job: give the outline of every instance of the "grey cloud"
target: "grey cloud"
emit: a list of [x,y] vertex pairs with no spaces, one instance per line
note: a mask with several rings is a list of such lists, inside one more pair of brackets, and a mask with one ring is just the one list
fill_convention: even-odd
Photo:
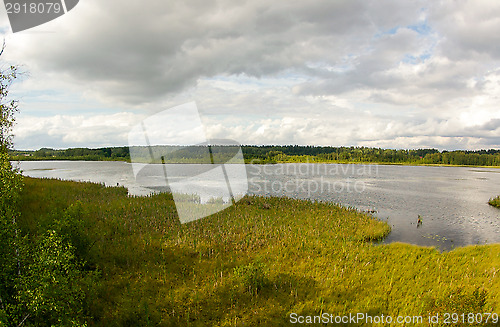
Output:
[[[500,129],[500,119],[491,119],[491,120],[481,126],[480,127],[479,129],[487,131],[495,131],[498,129]],[[500,139],[500,134],[498,136]]]
[[[336,65],[347,54],[356,53],[369,46],[374,35],[382,30],[417,19],[420,5],[416,3],[409,4],[398,1],[381,1],[378,5],[368,4],[364,1],[312,1],[304,2],[278,1],[274,2],[262,1],[237,2],[233,1],[150,1],[146,3],[127,3],[116,1],[84,1],[72,14],[72,25],[64,26],[70,31],[38,36],[30,45],[23,48],[22,56],[31,58],[37,67],[70,76],[79,82],[89,84],[94,91],[108,97],[120,99],[126,102],[141,103],[194,86],[198,79],[220,75],[245,74],[259,77],[268,76],[291,69],[303,73],[315,73],[307,68],[306,62],[326,62],[330,65]],[[399,53],[390,54],[393,47],[402,48],[414,46],[402,36],[396,43],[383,45],[385,52],[365,58],[364,64],[380,70],[386,69]]]
[[500,6],[498,1],[479,1],[468,0],[466,1],[433,1],[429,3],[429,22],[440,34],[444,36],[443,41],[440,47],[440,51],[452,60],[472,59],[488,59],[492,58],[496,60],[500,59],[500,49],[498,45],[500,42],[500,34],[494,31],[500,30]]
[[[87,92],[115,108],[125,107],[153,111],[196,99],[201,113],[216,121],[216,136],[247,137],[249,143],[279,143],[396,146],[447,146],[498,145],[498,116],[494,116],[495,98],[500,90],[497,77],[500,54],[498,43],[499,6],[497,2],[445,1],[320,1],[217,0],[136,2],[85,0],[52,26],[57,32],[20,35],[18,43],[8,44],[18,62],[26,62],[35,75],[48,76],[70,86],[74,92]],[[61,124],[50,140],[67,145],[81,141]],[[82,137],[82,144],[112,137],[100,130],[89,127],[89,134]],[[468,120],[455,118],[476,111],[480,112],[476,126],[465,126]],[[234,116],[243,119],[224,131],[222,119]],[[216,82],[228,78],[233,86],[217,88]],[[124,134],[125,128],[109,132]],[[256,90],[244,89],[250,83]],[[260,86],[259,78],[269,84]]]

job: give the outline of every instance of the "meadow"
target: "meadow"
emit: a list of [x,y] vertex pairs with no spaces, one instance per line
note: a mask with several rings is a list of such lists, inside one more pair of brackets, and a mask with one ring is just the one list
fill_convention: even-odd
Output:
[[[435,249],[400,243],[384,244],[379,243],[390,231],[389,225],[353,208],[345,208],[335,204],[285,198],[245,197],[234,206],[204,219],[180,225],[171,194],[166,193],[143,197],[130,197],[124,187],[106,187],[100,184],[44,179],[24,178],[24,187],[21,193],[19,223],[22,233],[34,241],[49,229],[56,229],[69,242],[82,271],[93,274],[92,282],[82,277],[80,290],[83,299],[80,312],[90,326],[270,326],[289,325],[291,315],[311,316],[326,314],[343,315],[363,313],[373,316],[422,316],[426,326],[428,315],[483,313],[500,313],[500,281],[497,275],[500,269],[500,245],[470,246],[442,253]],[[353,325],[385,325],[373,323],[358,323]],[[485,326],[495,326],[491,319]]]

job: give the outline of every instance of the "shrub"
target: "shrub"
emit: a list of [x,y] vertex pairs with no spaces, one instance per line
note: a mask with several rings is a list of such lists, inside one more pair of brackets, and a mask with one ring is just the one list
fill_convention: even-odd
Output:
[[48,230],[34,246],[25,248],[29,252],[23,254],[23,258],[27,261],[16,285],[19,317],[28,318],[28,323],[36,325],[65,326],[82,326],[82,311],[83,293],[79,284],[82,277],[73,252],[73,247],[68,243],[55,231]]

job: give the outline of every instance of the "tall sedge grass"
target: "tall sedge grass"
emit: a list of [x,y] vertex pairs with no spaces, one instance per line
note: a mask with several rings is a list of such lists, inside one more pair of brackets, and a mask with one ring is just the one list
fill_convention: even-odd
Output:
[[390,232],[389,225],[357,211],[332,204],[282,198],[246,197],[235,205],[210,217],[180,225],[171,194],[161,194],[145,197],[128,197],[126,189],[96,184],[26,178],[22,200],[20,226],[33,237],[38,237],[38,231],[62,215],[75,218],[87,238],[79,253],[81,259],[86,261],[86,268],[100,271],[101,279],[87,293],[87,306],[93,317],[90,326],[262,326],[289,325],[289,314],[316,315],[326,312],[338,315],[361,312],[377,315],[424,315],[448,312],[498,312],[500,300],[500,245],[472,246],[441,253],[435,249],[398,243],[388,245],[374,244]]

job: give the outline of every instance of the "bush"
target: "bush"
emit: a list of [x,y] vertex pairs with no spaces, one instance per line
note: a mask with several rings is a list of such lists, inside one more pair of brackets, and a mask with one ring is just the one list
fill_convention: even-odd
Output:
[[28,318],[29,324],[38,325],[63,326],[82,326],[83,315],[82,310],[83,292],[79,283],[83,276],[75,259],[72,246],[68,243],[55,231],[49,229],[34,246],[24,249],[30,251],[22,256],[26,261],[23,271],[16,286],[19,305],[18,311],[20,316]]
[[[20,200],[23,183],[20,172],[12,167],[8,152],[12,145],[12,129],[15,120],[14,115],[17,111],[17,100],[7,101],[10,85],[18,76],[17,67],[11,65],[8,69],[0,70],[0,326],[84,326],[84,292],[82,288],[95,274],[81,272],[81,265],[76,259],[71,242],[75,242],[79,251],[84,253],[88,247],[86,238],[81,230],[80,212],[78,205],[69,209],[59,222],[56,230],[43,230],[33,235],[23,235],[18,225],[18,219],[20,215]],[[0,56],[3,52],[5,45],[0,51]],[[61,233],[67,234],[64,238]]]
[[89,227],[88,224],[88,220],[83,219],[85,214],[82,202],[78,200],[67,208],[61,218],[55,220],[53,228],[56,231],[74,248],[74,252],[77,258],[84,261],[88,261],[88,252],[91,248],[91,244],[88,232]]
[[20,254],[19,249],[23,244],[23,240],[18,234],[17,222],[18,214],[16,209],[19,198],[19,193],[22,187],[22,177],[13,170],[6,153],[0,153],[0,327],[6,323],[15,303],[15,288],[18,276],[20,272]]

